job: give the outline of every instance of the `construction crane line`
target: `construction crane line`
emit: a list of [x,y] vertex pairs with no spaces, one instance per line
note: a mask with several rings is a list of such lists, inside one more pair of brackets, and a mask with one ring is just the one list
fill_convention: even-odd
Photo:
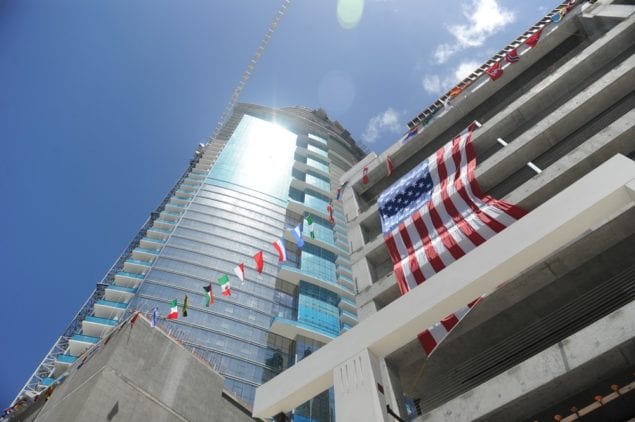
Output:
[[256,51],[244,71],[239,82],[233,92],[230,100],[223,112],[214,130],[213,135],[209,138],[208,142],[214,141],[227,121],[240,97],[242,91],[246,85],[256,66],[266,49],[274,33],[285,14],[292,1],[293,0],[283,0],[281,5],[268,27]]

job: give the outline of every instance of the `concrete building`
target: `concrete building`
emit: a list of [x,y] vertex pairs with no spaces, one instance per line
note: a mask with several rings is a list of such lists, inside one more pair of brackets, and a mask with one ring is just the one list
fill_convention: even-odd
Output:
[[[370,154],[340,179],[347,184],[343,201],[352,258],[353,278],[359,290],[356,299],[360,324],[310,357],[258,388],[253,413],[260,418],[286,411],[332,385],[334,389],[337,420],[395,421],[386,408],[403,419],[422,421],[515,420],[553,420],[555,414],[575,420],[572,408],[583,409],[596,395],[607,396],[613,383],[619,387],[632,384],[635,365],[635,194],[634,68],[635,8],[630,2],[599,0],[595,2],[577,2],[561,20],[557,11],[569,5],[566,1],[410,122],[410,133],[380,155]],[[377,201],[379,195],[473,122],[480,122],[471,139],[477,158],[475,175],[483,193],[522,207],[528,214],[402,296],[398,287],[392,261],[383,237]],[[486,295],[427,359],[416,336],[480,295]],[[615,420],[633,415],[633,397],[615,400]],[[496,61],[502,61],[503,76],[493,81],[485,72]],[[521,60],[506,64],[505,53],[516,47]],[[533,49],[523,42],[540,31],[540,39]],[[387,161],[390,156],[395,171],[388,176]],[[410,412],[406,408],[405,397],[412,399]]]
[[40,422],[55,421],[87,421],[91,420],[124,421],[253,421],[249,409],[229,392],[223,389],[224,379],[207,364],[161,330],[151,328],[148,320],[140,316],[132,327],[128,322],[118,327],[66,371],[65,378],[51,393],[47,401],[43,397],[26,408],[11,415],[10,421]]
[[[225,388],[249,405],[253,403],[255,388],[352,327],[357,321],[346,231],[341,204],[333,204],[329,213],[329,201],[335,195],[340,177],[365,154],[340,124],[330,120],[323,111],[296,107],[275,109],[248,104],[239,104],[217,138],[199,147],[186,171],[119,258],[37,369],[18,396],[38,394],[135,309],[148,314],[156,306],[163,317],[158,323],[190,350],[201,356],[223,375]],[[327,393],[296,409],[298,420],[305,414],[313,419],[328,420],[332,412],[332,401]],[[281,264],[272,243],[282,237],[286,243],[287,261]],[[231,296],[224,296],[216,280],[224,274],[230,275]],[[291,230],[303,222],[304,248],[297,247]],[[178,299],[179,319],[165,320],[173,299]],[[207,308],[204,288],[211,283],[215,301]],[[259,251],[263,251],[264,269],[258,273],[254,257]],[[240,263],[244,263],[245,281],[241,282],[233,272]],[[180,315],[186,295],[188,299],[187,318]],[[313,237],[305,220],[309,215],[313,222]]]

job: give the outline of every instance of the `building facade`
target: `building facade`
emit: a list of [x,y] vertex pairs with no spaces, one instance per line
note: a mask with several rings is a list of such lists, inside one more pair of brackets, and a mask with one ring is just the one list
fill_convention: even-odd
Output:
[[[386,407],[403,418],[420,421],[517,420],[553,420],[556,415],[573,421],[583,410],[596,420],[621,420],[633,415],[632,398],[618,398],[632,389],[635,363],[635,287],[635,188],[634,71],[635,7],[628,2],[606,0],[594,2],[564,2],[409,122],[408,133],[384,153],[368,155],[340,180],[348,183],[343,202],[351,245],[353,278],[359,290],[356,300],[360,323],[342,337],[258,389],[254,410],[256,417],[269,416],[293,407],[295,403],[330,385],[334,386],[337,418],[341,420],[393,420]],[[527,214],[409,291],[402,296],[380,222],[379,196],[474,122],[478,122],[470,140],[475,154],[474,175],[483,193],[523,208]],[[417,335],[482,294],[486,297],[443,339],[431,356],[426,356]],[[503,71],[489,77],[496,64]],[[505,59],[513,51],[517,58]]]
[[[168,312],[170,300],[178,300],[179,316],[176,320],[160,318],[159,324],[188,349],[207,360],[225,379],[225,388],[245,403],[253,403],[255,388],[319,348],[356,324],[357,320],[346,230],[341,204],[335,200],[338,179],[365,154],[338,122],[330,121],[323,111],[300,108],[273,109],[249,104],[239,104],[217,138],[205,145],[201,144],[183,176],[148,220],[49,353],[20,394],[34,394],[50,383],[121,320],[136,309],[148,315],[156,307],[164,318]],[[328,420],[330,399],[327,393],[296,410],[299,421],[303,414],[316,420]],[[281,238],[285,241],[287,260],[281,264],[272,243]],[[230,277],[231,296],[223,295],[217,279],[226,274]],[[303,248],[297,246],[291,230],[303,223]],[[206,307],[204,286],[212,282],[214,302]],[[264,268],[258,273],[253,256],[263,251]],[[242,262],[246,279],[242,283],[233,272]],[[186,294],[188,299],[187,318],[181,314]],[[312,218],[313,237],[306,219]]]

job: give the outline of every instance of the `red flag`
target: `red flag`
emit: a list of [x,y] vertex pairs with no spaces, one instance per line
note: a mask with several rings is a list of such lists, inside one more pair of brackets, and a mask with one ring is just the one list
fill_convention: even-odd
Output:
[[330,223],[335,224],[336,223],[333,216],[333,209],[331,204],[329,203],[327,206],[327,211],[329,215],[329,222],[332,222]]
[[388,155],[386,160],[388,176],[389,176],[392,174],[393,170],[393,163],[390,155]]
[[534,48],[538,42],[540,38],[542,30],[539,30],[531,36],[525,40],[525,44],[529,45],[532,48]]
[[363,169],[363,176],[362,181],[365,186],[366,183],[367,185],[369,181],[368,174],[368,168],[366,165]]
[[134,326],[134,324],[138,318],[140,313],[139,311],[135,311],[130,320],[130,325],[133,326]]
[[254,259],[256,264],[256,268],[259,273],[262,273],[264,266],[263,251],[259,251],[255,256],[254,254]]
[[496,80],[502,76],[503,75],[503,71],[501,67],[501,62],[497,61],[487,69],[486,72],[490,77],[492,80]]
[[461,87],[457,86],[453,88],[452,89],[449,94],[448,94],[450,98],[454,98],[455,97],[461,93],[463,89]]

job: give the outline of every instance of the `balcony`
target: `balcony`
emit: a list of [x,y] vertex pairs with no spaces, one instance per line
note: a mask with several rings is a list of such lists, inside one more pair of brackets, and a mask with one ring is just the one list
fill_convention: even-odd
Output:
[[153,227],[168,230],[172,230],[174,226],[174,222],[160,219],[157,219],[153,221]]
[[355,312],[357,311],[357,307],[356,303],[352,300],[342,297],[338,305],[339,309],[343,311],[345,310],[351,312]]
[[151,249],[139,247],[132,250],[132,257],[139,260],[146,261],[154,260],[159,253],[161,249],[155,249],[153,248]]
[[156,239],[152,239],[147,237],[145,237],[140,240],[140,245],[142,248],[149,249],[160,249],[165,244],[165,240]]
[[56,376],[63,373],[67,368],[77,360],[77,357],[72,355],[66,354],[60,354],[55,357],[54,370],[53,374]]
[[87,316],[82,322],[82,332],[88,336],[97,337],[101,337],[109,332],[117,325],[117,321],[112,319],[96,317],[97,316]]
[[124,303],[128,303],[134,296],[137,291],[137,288],[130,288],[117,285],[111,285],[105,288],[104,297],[108,301]]
[[189,200],[192,198],[194,191],[192,190],[180,188],[175,192],[175,196],[188,200]]
[[130,258],[124,262],[124,271],[127,272],[141,274],[145,274],[151,267],[152,261],[145,260],[141,260]]
[[299,268],[292,265],[281,264],[278,275],[282,279],[298,286],[300,281],[301,280],[323,288],[335,293],[340,296],[342,296],[353,299],[355,295],[353,291],[336,283],[305,273]]
[[320,342],[327,343],[337,337],[337,334],[309,324],[302,322],[279,317],[273,319],[270,330],[271,332],[292,340],[296,338],[299,335],[313,339]]
[[94,308],[94,314],[96,317],[108,319],[120,319],[123,315],[128,306],[127,303],[111,301],[103,299],[96,301]]
[[99,342],[100,338],[86,335],[77,334],[72,336],[69,340],[69,346],[67,351],[74,356],[79,356],[85,352],[88,349]]
[[171,212],[179,213],[185,210],[186,206],[185,205],[181,205],[173,202],[168,202],[165,206],[165,210]]
[[355,289],[355,286],[353,280],[349,277],[343,274],[339,274],[337,278],[338,278],[338,283],[342,285],[348,289],[353,290]]
[[41,379],[41,384],[48,387],[49,386],[55,382],[55,378],[47,377],[45,377]]
[[185,205],[189,202],[190,198],[188,197],[179,196],[179,194],[175,194],[170,198],[170,202],[172,202],[181,205]]
[[341,313],[340,318],[341,322],[349,325],[352,326],[356,325],[358,322],[357,316],[354,314],[345,310],[342,310]]
[[165,240],[170,235],[171,231],[169,230],[163,229],[156,227],[151,227],[153,228],[149,228],[146,232],[146,236],[152,239]]
[[133,273],[131,272],[121,271],[116,273],[114,278],[116,285],[131,288],[136,288],[142,282],[144,278],[144,274]]
[[167,211],[169,210],[162,210],[160,214],[160,218],[167,221],[172,222],[176,222],[180,217],[181,213],[177,212]]

